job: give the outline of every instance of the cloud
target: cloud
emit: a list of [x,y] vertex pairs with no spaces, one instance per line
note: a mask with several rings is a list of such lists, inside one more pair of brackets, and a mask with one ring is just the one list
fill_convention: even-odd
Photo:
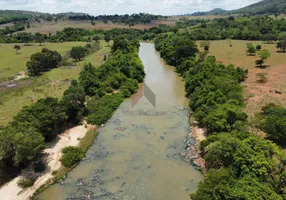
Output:
[[229,10],[240,8],[259,1],[261,0],[239,0],[241,1],[233,0],[0,0],[0,9],[26,10],[30,10],[34,11],[54,13],[65,12],[71,12],[69,11],[88,13],[93,15],[108,14],[129,14],[142,12],[147,13],[167,15],[171,15],[191,13],[199,11],[207,11],[216,8],[220,8],[224,9]]

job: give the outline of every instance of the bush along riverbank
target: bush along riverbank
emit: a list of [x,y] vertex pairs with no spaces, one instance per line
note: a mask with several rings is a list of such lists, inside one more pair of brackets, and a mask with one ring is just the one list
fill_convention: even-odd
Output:
[[[128,40],[122,37],[114,38],[114,44],[112,48],[112,53],[103,65],[99,67],[95,67],[88,63],[84,65],[84,69],[80,74],[79,80],[73,80],[70,87],[66,90],[61,101],[55,98],[49,97],[40,100],[30,106],[26,106],[16,115],[11,123],[5,127],[0,127],[0,147],[1,151],[0,162],[0,183],[3,184],[20,174],[20,171],[33,163],[43,162],[43,151],[47,143],[54,140],[57,135],[75,124],[80,123],[87,115],[87,120],[89,124],[100,125],[106,122],[121,103],[125,97],[128,97],[135,92],[138,87],[138,83],[142,82],[145,76],[144,68],[138,55],[139,47],[139,42],[134,40]],[[92,143],[85,143],[82,149],[67,148],[64,152],[66,158],[70,156],[78,158],[72,163],[68,163],[68,166],[74,167]],[[59,173],[55,172],[55,180],[57,180],[67,172],[68,167]],[[85,134],[90,139],[94,139],[97,134]]]
[[247,116],[243,111],[244,106],[243,93],[243,87],[239,84],[247,78],[247,71],[240,68],[236,68],[232,65],[226,66],[217,63],[215,58],[199,52],[194,42],[190,40],[188,36],[184,34],[176,33],[178,34],[160,34],[154,39],[156,48],[167,63],[176,67],[178,73],[184,77],[185,83],[186,94],[190,99],[190,107],[194,112],[193,116],[207,131],[207,139],[201,142],[199,146],[201,156],[205,159],[206,175],[205,180],[199,184],[197,191],[189,196],[194,200],[219,199],[281,199],[285,199],[286,196],[285,191],[285,160],[286,156],[278,146],[268,140],[260,138],[248,132],[248,123]]

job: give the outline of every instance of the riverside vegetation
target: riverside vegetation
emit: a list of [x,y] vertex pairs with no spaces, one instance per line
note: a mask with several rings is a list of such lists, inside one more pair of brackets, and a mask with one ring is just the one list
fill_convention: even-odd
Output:
[[[106,122],[125,97],[129,97],[136,89],[145,76],[143,67],[138,56],[138,39],[149,40],[154,40],[157,49],[168,64],[175,66],[179,74],[185,79],[187,97],[191,98],[190,107],[194,112],[194,116],[208,131],[208,139],[202,142],[200,148],[205,161],[208,173],[204,181],[200,184],[196,193],[191,194],[191,199],[286,199],[285,186],[285,154],[278,146],[269,139],[278,142],[285,139],[285,108],[272,104],[263,108],[261,113],[257,114],[257,121],[256,126],[267,133],[269,138],[263,139],[252,134],[248,131],[248,117],[243,111],[244,106],[243,89],[240,84],[247,78],[247,71],[230,65],[226,66],[217,62],[214,56],[206,56],[210,45],[203,45],[206,52],[199,52],[194,40],[234,39],[253,40],[261,40],[271,43],[278,40],[277,47],[281,52],[285,51],[286,29],[286,20],[266,16],[252,17],[245,16],[237,18],[232,17],[212,20],[191,20],[177,23],[176,27],[162,25],[143,31],[131,29],[91,30],[67,28],[52,35],[17,33],[12,35],[0,34],[0,42],[7,43],[19,43],[44,42],[87,41],[103,39],[113,40],[112,53],[101,67],[97,68],[88,63],[84,67],[78,80],[73,81],[61,100],[56,98],[48,97],[22,109],[8,126],[0,127],[0,178],[4,183],[10,175],[17,173],[32,162],[39,160],[46,142],[50,141],[70,123],[75,124],[85,117],[89,123],[100,125]],[[32,63],[28,64],[30,75],[38,76],[52,68],[56,67],[61,60],[57,53],[45,49],[31,58]],[[83,154],[81,149],[68,148],[64,151],[63,164],[68,167],[74,166],[81,159]],[[46,53],[56,57],[52,65],[47,66],[43,65]],[[75,48],[74,59],[80,60],[83,55],[81,48]]]
[[[247,116],[243,111],[244,104],[243,97],[243,90],[240,84],[247,76],[247,71],[240,68],[236,68],[232,65],[225,66],[217,63],[215,57],[209,56],[207,57],[206,53],[199,53],[195,44],[186,34],[160,34],[155,39],[156,48],[168,64],[176,66],[177,72],[181,74],[185,79],[187,96],[191,99],[190,106],[194,113],[194,117],[199,121],[201,125],[207,128],[208,138],[200,144],[202,154],[206,162],[207,175],[204,181],[200,183],[198,189],[195,193],[191,194],[191,198],[195,200],[218,199],[285,199],[285,154],[278,146],[269,140],[260,138],[248,132],[248,128]],[[270,106],[266,108],[263,117],[265,118],[264,127],[268,133],[275,137],[285,134],[285,112],[283,108]],[[272,123],[281,116],[281,120]]]
[[[71,85],[64,94],[63,98],[59,101],[57,98],[49,97],[39,100],[30,106],[26,106],[17,114],[9,125],[4,127],[0,127],[0,136],[1,140],[0,145],[1,152],[0,173],[1,184],[10,178],[9,175],[13,175],[34,161],[41,159],[41,153],[45,146],[45,143],[51,140],[71,123],[73,124],[77,123],[86,115],[88,115],[88,119],[91,123],[99,125],[107,121],[113,112],[120,104],[115,102],[129,96],[136,90],[138,83],[142,81],[145,75],[143,67],[138,55],[139,42],[120,38],[115,38],[111,56],[110,56],[102,67],[96,68],[90,64],[86,63],[82,72],[81,72],[79,80],[73,80]],[[62,161],[67,166],[72,166],[80,160],[82,154],[81,151],[70,149],[65,149]],[[92,96],[88,101],[88,106],[86,109],[85,102],[86,96]],[[66,157],[75,157],[71,161],[72,163],[66,162]],[[121,88],[123,91],[113,95],[113,92]],[[98,115],[95,120],[93,116],[96,113],[104,113],[104,115]],[[98,109],[100,104],[105,106]]]

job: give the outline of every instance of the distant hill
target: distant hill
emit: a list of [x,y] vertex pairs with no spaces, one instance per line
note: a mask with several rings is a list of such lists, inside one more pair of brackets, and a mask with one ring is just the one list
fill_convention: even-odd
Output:
[[229,12],[220,8],[217,8],[210,11],[204,12],[196,12],[190,15],[193,16],[200,16],[215,15],[223,14],[227,12]]
[[262,1],[250,5],[240,9],[228,11],[218,8],[212,10],[207,12],[196,12],[192,14],[189,15],[193,16],[204,16],[211,15],[230,14],[254,14],[252,15],[259,14],[281,14],[286,13],[286,0],[262,0]]
[[243,8],[237,10],[233,10],[232,13],[236,13],[253,14],[277,14],[286,13],[286,0],[263,0],[263,1],[253,4]]
[[0,24],[10,23],[10,22],[29,21],[38,20],[43,19],[49,21],[50,21],[54,19],[68,19],[71,17],[86,15],[88,15],[84,13],[80,13],[72,12],[53,14],[45,13],[29,11],[17,10],[0,10]]

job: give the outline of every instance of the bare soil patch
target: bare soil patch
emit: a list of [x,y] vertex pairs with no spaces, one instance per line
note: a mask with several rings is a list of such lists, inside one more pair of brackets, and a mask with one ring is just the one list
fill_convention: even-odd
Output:
[[[263,106],[269,103],[274,103],[282,106],[286,106],[286,64],[282,65],[272,66],[265,69],[254,68],[249,70],[248,78],[243,84],[246,88],[245,96],[246,100],[246,106],[245,110],[250,116],[254,116],[258,112],[260,111]],[[265,73],[267,77],[268,81],[262,84],[257,82],[257,73]]]

